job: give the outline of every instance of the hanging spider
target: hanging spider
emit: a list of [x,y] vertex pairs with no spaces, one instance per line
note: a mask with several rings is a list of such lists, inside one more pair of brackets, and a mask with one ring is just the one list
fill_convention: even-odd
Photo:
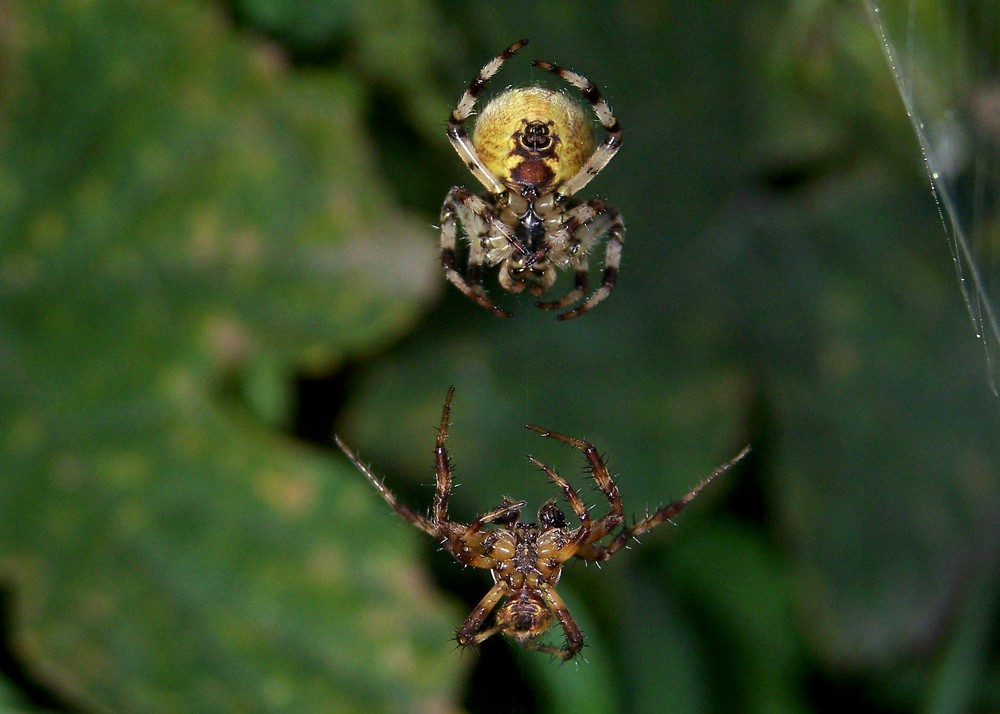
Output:
[[[611,505],[608,514],[594,520],[575,489],[555,471],[530,455],[528,459],[559,487],[581,524],[575,528],[568,526],[565,515],[551,499],[539,508],[537,524],[520,522],[520,510],[527,503],[504,497],[501,504],[467,524],[451,520],[447,511],[452,488],[452,466],[445,446],[454,387],[447,392],[435,448],[436,491],[430,516],[423,516],[404,505],[338,436],[337,445],[399,515],[440,542],[443,548],[462,564],[491,570],[494,584],[455,635],[460,647],[477,645],[497,633],[503,633],[525,647],[558,656],[567,661],[583,648],[583,636],[555,588],[564,563],[574,557],[589,561],[606,561],[635,538],[672,518],[708,485],[748,454],[749,446],[709,475],[682,498],[664,506],[621,531],[604,545],[596,544],[624,523],[624,513],[619,492],[596,448],[588,442],[527,424],[527,428],[541,435],[580,449],[598,488]],[[562,648],[535,641],[552,625],[553,616],[563,629],[567,640]],[[493,624],[484,629],[485,621],[494,610]]]
[[[441,259],[447,279],[472,300],[500,317],[512,317],[488,299],[483,287],[483,266],[499,266],[498,281],[503,290],[518,294],[528,287],[538,297],[554,285],[559,269],[574,267],[575,287],[559,300],[535,303],[544,310],[562,309],[580,301],[588,291],[589,252],[603,236],[607,237],[601,285],[579,306],[557,316],[561,320],[576,318],[606,299],[616,284],[624,238],[624,226],[618,211],[597,197],[585,202],[571,199],[605,167],[621,146],[621,128],[595,84],[583,76],[537,59],[530,64],[557,75],[581,92],[608,134],[595,150],[594,130],[582,106],[563,93],[538,86],[510,88],[488,102],[478,118],[471,142],[464,127],[486,85],[508,59],[528,43],[521,39],[485,65],[471,83],[449,118],[448,140],[487,193],[480,196],[463,187],[452,187],[441,209]],[[456,244],[461,233],[470,246],[465,277],[456,270]]]

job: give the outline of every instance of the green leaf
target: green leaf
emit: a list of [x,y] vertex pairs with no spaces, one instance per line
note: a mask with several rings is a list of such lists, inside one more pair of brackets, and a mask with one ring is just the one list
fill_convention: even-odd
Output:
[[[28,669],[67,700],[96,711],[418,710],[450,708],[459,664],[447,640],[457,613],[439,599],[414,561],[416,543],[370,495],[353,469],[273,431],[231,395],[225,384],[245,373],[285,375],[294,367],[327,367],[392,339],[412,323],[439,283],[424,223],[396,209],[376,175],[358,112],[359,90],[351,76],[333,71],[292,75],[276,52],[245,42],[200,2],[154,6],[110,2],[8,4],[0,37],[0,209],[0,354],[0,432],[4,477],[0,482],[0,569],[13,597],[13,640]],[[282,397],[258,384],[263,412],[274,418]]]
[[294,47],[306,51],[320,49],[332,40],[348,32],[350,28],[353,4],[336,0],[298,0],[294,2],[270,2],[266,0],[236,0],[235,4],[239,13],[258,27],[277,36]]

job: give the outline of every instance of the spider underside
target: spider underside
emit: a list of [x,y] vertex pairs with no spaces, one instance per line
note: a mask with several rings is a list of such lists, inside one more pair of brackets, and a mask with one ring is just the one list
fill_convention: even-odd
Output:
[[[528,40],[519,40],[485,65],[469,85],[449,119],[448,139],[473,175],[487,190],[480,196],[463,187],[452,187],[441,209],[441,259],[446,278],[465,295],[500,318],[512,316],[492,302],[483,288],[484,267],[498,266],[498,282],[504,290],[516,294],[528,289],[535,297],[543,294],[555,283],[558,270],[573,267],[574,287],[559,300],[535,303],[544,310],[561,310],[581,301],[589,291],[589,253],[600,240],[607,236],[601,285],[578,306],[557,316],[561,320],[578,317],[607,298],[617,282],[625,229],[618,211],[598,197],[585,202],[572,198],[606,166],[621,146],[621,128],[593,81],[553,64],[536,60],[530,64],[557,75],[582,93],[607,134],[595,149],[592,126],[581,106],[563,94],[538,86],[509,89],[490,101],[480,115],[471,141],[464,127],[487,83]],[[469,245],[465,276],[458,272],[456,252],[460,237]]]
[[[581,450],[598,489],[608,501],[610,509],[602,518],[592,519],[577,491],[553,469],[529,455],[528,459],[559,487],[581,525],[569,527],[565,516],[552,500],[545,503],[538,511],[536,524],[520,522],[520,511],[527,503],[504,497],[500,505],[467,524],[449,519],[448,506],[452,488],[452,470],[446,444],[454,386],[447,392],[435,448],[436,489],[429,517],[407,508],[337,435],[337,445],[400,516],[439,541],[444,549],[463,565],[491,570],[494,584],[458,630],[455,638],[461,647],[478,645],[498,632],[508,636],[525,647],[569,660],[581,651],[585,639],[556,590],[563,564],[572,558],[601,562],[609,559],[637,536],[674,517],[712,481],[724,473],[749,452],[749,446],[710,474],[680,499],[664,506],[614,535],[606,544],[597,544],[625,523],[620,493],[597,449],[588,442],[531,425],[526,427],[542,436],[560,441]],[[536,642],[553,624],[553,617],[567,637],[563,647]],[[495,613],[491,626],[483,627],[491,613]]]

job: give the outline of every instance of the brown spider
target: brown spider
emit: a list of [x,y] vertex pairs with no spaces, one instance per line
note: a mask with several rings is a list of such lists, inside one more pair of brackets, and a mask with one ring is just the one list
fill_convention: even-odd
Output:
[[[525,427],[543,436],[580,448],[598,487],[610,504],[610,512],[594,521],[576,490],[551,468],[529,455],[528,459],[559,486],[581,524],[574,528],[567,526],[566,517],[551,499],[538,510],[538,523],[519,522],[520,510],[527,503],[504,497],[501,505],[466,524],[449,519],[448,503],[452,488],[452,469],[445,445],[454,387],[449,388],[445,401],[435,451],[436,489],[431,516],[426,518],[404,505],[337,435],[334,441],[398,514],[436,539],[461,564],[492,570],[494,585],[455,634],[460,647],[477,645],[497,633],[505,634],[527,648],[548,653],[569,661],[583,648],[583,636],[556,590],[564,562],[574,557],[597,562],[608,560],[632,539],[675,516],[710,483],[743,458],[750,450],[749,446],[709,475],[682,498],[666,505],[623,530],[604,546],[596,543],[622,525],[625,519],[620,494],[596,448],[588,442],[531,425]],[[553,614],[566,635],[566,646],[560,648],[534,641],[551,627]],[[493,626],[482,629],[487,617],[496,609]],[[484,531],[489,523],[497,527]]]
[[[621,128],[593,81],[553,64],[536,60],[531,64],[556,75],[581,92],[607,133],[602,143],[595,148],[593,128],[584,107],[563,93],[537,86],[510,88],[487,103],[476,122],[471,142],[464,128],[481,93],[503,64],[528,42],[521,39],[485,65],[469,85],[449,119],[448,137],[457,153],[486,191],[481,197],[462,186],[452,187],[441,209],[441,258],[446,278],[465,295],[498,317],[512,317],[487,298],[483,286],[483,265],[499,266],[498,279],[503,290],[518,294],[528,287],[538,297],[554,285],[559,269],[574,267],[575,287],[559,300],[537,303],[543,310],[561,309],[581,300],[588,290],[589,252],[602,237],[607,236],[602,283],[581,305],[557,316],[561,320],[577,317],[606,299],[617,282],[625,229],[618,211],[597,197],[586,202],[570,199],[605,167],[621,146]],[[456,245],[461,234],[470,245],[465,277],[456,270]]]

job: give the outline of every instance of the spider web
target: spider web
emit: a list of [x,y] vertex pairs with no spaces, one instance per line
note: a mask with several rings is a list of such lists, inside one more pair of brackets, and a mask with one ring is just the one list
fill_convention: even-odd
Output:
[[997,308],[1000,289],[1000,66],[1000,6],[993,0],[964,1],[914,0],[887,2],[864,0],[922,152],[922,156],[952,256],[963,298],[977,335],[984,348],[989,383],[995,395],[1000,395],[1000,325]]

